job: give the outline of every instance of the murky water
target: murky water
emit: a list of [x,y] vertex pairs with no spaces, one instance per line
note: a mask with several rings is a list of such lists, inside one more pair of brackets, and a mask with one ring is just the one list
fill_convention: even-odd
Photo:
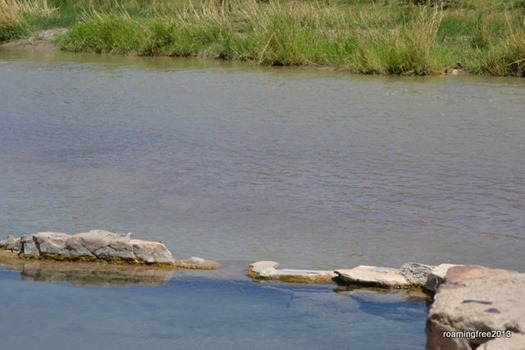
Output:
[[525,80],[463,77],[408,78],[368,77],[311,70],[262,68],[217,62],[0,51],[0,229],[2,236],[48,230],[75,233],[95,228],[134,233],[135,237],[161,240],[180,258],[194,255],[217,260],[276,260],[284,267],[327,269],[367,264],[397,267],[408,260],[432,264],[443,262],[472,263],[525,270]]
[[332,285],[312,286],[254,283],[242,275],[248,261],[276,259],[284,267],[331,269],[366,264],[397,267],[405,261],[474,263],[525,270],[523,255],[525,244],[525,84],[523,80],[445,77],[417,79],[357,76],[311,70],[262,68],[219,62],[96,56],[20,51],[0,51],[0,235],[30,233],[45,230],[75,233],[95,228],[134,233],[137,238],[162,240],[179,258],[194,255],[212,259],[243,261],[218,272],[133,273],[132,284],[124,289],[117,284],[129,284],[122,271],[46,270],[39,265],[19,267],[22,273],[0,269],[0,291],[5,302],[0,323],[3,345],[13,349],[21,347],[95,349],[163,349],[167,348],[290,349],[409,349],[424,348],[425,301],[408,299],[401,294],[370,294],[363,291],[334,293]]

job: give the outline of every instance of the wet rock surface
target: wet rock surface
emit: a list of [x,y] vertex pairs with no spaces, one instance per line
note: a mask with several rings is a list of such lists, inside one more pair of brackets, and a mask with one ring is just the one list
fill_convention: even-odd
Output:
[[251,264],[248,270],[248,275],[257,280],[268,280],[285,282],[306,283],[331,283],[336,274],[332,271],[324,270],[311,270],[289,269],[284,269],[278,270],[279,264],[273,261],[259,261]]
[[211,270],[216,269],[222,266],[219,262],[205,259],[198,257],[190,257],[185,259],[178,259],[174,261],[174,265],[178,268],[188,269],[192,269]]

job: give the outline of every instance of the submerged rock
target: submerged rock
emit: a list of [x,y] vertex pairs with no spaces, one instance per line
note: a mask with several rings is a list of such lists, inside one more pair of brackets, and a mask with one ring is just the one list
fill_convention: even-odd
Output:
[[248,275],[253,278],[259,280],[267,280],[297,283],[330,283],[336,275],[335,272],[323,270],[309,270],[287,269],[278,270],[279,264],[273,261],[259,261],[251,264],[248,270]]
[[30,257],[56,260],[83,261],[104,261],[116,263],[122,262],[136,264],[173,264],[174,260],[171,253],[164,244],[157,242],[133,239],[129,235],[123,236],[104,230],[92,230],[92,231],[71,235],[63,233],[49,232],[43,232],[22,237],[20,241],[22,245],[20,253],[21,257]]
[[511,271],[484,268],[479,266],[459,266],[450,268],[445,277],[445,282],[438,288],[429,312],[427,323],[427,350],[507,349],[525,349],[525,304],[522,300],[525,289],[525,274]]
[[179,268],[188,269],[212,270],[219,268],[222,265],[218,262],[197,257],[188,257],[190,258],[175,260],[174,263],[175,267]]

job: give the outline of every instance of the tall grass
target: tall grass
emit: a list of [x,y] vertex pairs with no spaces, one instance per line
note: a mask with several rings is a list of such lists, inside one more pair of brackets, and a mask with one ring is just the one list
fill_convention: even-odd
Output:
[[[386,26],[377,26],[367,27],[363,30],[356,30],[358,45],[353,62],[356,69],[361,72],[368,73],[423,75],[433,74],[438,71],[433,52],[436,42],[436,37],[443,15],[438,9],[432,10],[423,7],[411,11],[409,18],[398,24],[390,23]],[[365,18],[363,22],[368,22]]]
[[[375,0],[240,0],[48,0],[60,10],[63,22],[72,24],[69,32],[60,38],[59,43],[65,50],[141,55],[189,56],[249,61],[256,64],[273,65],[317,65],[372,74],[403,74],[417,75],[440,74],[451,68],[460,68],[476,74],[523,75],[525,58],[525,8],[523,0],[475,0],[447,1],[448,8],[413,5],[418,1]],[[0,4],[11,3],[45,3],[45,0],[0,0]],[[24,21],[13,17],[5,22],[16,26]]]
[[47,0],[0,0],[0,43],[22,36],[29,31],[31,24],[41,19],[50,17],[54,14],[55,9],[49,6]]
[[478,67],[477,66],[478,73],[486,73],[494,75],[513,75],[521,77],[525,77],[525,14],[521,19],[521,25],[512,24],[508,16],[507,21],[508,29],[503,37],[492,45],[493,48],[488,55],[482,58]]

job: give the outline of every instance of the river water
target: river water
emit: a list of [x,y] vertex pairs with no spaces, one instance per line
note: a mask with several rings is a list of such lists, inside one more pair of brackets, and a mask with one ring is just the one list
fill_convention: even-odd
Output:
[[0,284],[4,300],[9,300],[0,321],[3,343],[12,348],[25,346],[49,349],[75,344],[78,349],[122,348],[265,349],[327,348],[376,349],[424,349],[425,302],[397,295],[333,293],[333,286],[300,286],[253,283],[241,275],[248,261],[275,260],[283,267],[331,269],[366,264],[396,267],[407,261],[435,264],[443,262],[473,263],[525,271],[525,84],[522,79],[465,77],[410,78],[362,76],[308,69],[257,68],[249,65],[207,61],[82,55],[53,52],[0,50],[0,235],[32,233],[45,230],[73,233],[99,228],[164,242],[177,257],[200,256],[238,266],[237,277],[222,279],[213,274],[196,276],[179,271],[162,286],[101,287],[75,286],[79,281],[49,279],[45,284],[42,271],[20,273],[0,268]]
[[136,238],[161,240],[180,258],[194,255],[217,260],[276,260],[282,267],[331,269],[366,264],[397,267],[408,260],[431,264],[445,262],[472,263],[525,270],[525,84],[524,79],[461,77],[408,78],[368,76],[300,69],[257,68],[247,65],[207,61],[79,55],[54,52],[0,51],[0,234],[31,233],[44,230],[74,233],[96,228],[133,233]]

